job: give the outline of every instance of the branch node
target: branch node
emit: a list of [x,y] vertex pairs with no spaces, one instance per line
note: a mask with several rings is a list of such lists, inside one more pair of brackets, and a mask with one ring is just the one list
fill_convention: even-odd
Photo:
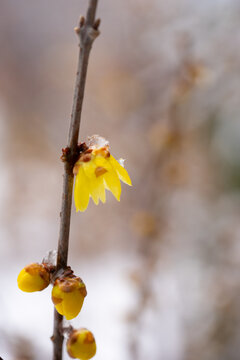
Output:
[[93,27],[88,27],[86,30],[86,35],[89,39],[91,42],[92,43],[97,37],[98,35],[99,37],[100,32],[96,29]]
[[89,46],[90,48],[93,42],[97,37],[100,33],[98,29],[97,29],[100,24],[100,22],[98,23],[97,21],[96,27],[96,29],[94,24],[94,26],[88,25],[87,24],[83,26],[80,28],[75,28],[75,31],[79,37],[80,41],[80,46],[82,49],[85,45],[87,47]]

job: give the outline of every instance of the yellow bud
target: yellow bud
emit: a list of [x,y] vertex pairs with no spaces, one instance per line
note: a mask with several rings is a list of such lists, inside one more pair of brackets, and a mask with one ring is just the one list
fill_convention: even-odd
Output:
[[79,313],[82,307],[84,299],[87,294],[85,285],[79,277],[65,277],[63,278],[58,278],[55,282],[54,286],[52,290],[52,300],[58,313],[65,316],[68,321],[76,317]]
[[49,273],[45,267],[41,264],[35,263],[31,263],[33,264],[28,265],[22,269],[18,276],[17,280],[19,289],[20,289],[25,292],[31,292],[40,291],[44,289],[49,285],[50,281],[50,277]]
[[67,342],[67,351],[70,357],[85,360],[91,359],[96,353],[96,343],[93,334],[88,330],[84,328],[81,329],[72,331]]

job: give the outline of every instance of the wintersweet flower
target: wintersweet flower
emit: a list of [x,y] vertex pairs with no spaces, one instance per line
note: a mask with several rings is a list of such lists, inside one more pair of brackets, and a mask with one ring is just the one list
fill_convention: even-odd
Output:
[[67,342],[67,351],[70,357],[85,360],[91,359],[96,353],[96,343],[93,334],[88,330],[83,328],[81,329],[72,331]]
[[19,289],[20,289],[25,292],[31,292],[40,291],[44,289],[48,286],[50,282],[50,278],[49,271],[45,268],[43,264],[33,263],[29,265],[28,265],[22,269],[18,276],[17,280]]
[[109,143],[103,138],[95,135],[90,138],[88,149],[81,153],[79,158],[74,167],[74,173],[76,176],[74,192],[74,196],[76,211],[86,211],[89,201],[90,196],[97,206],[99,203],[99,199],[104,204],[106,200],[105,189],[109,190],[115,197],[120,202],[121,188],[120,180],[125,183],[131,186],[131,180],[126,170],[123,166],[123,162],[122,158],[119,162],[109,153]]
[[70,277],[65,277],[56,279],[54,286],[52,290],[52,300],[58,313],[65,316],[68,321],[76,317],[79,313],[82,307],[84,299],[87,294],[85,285],[79,277],[72,276]]

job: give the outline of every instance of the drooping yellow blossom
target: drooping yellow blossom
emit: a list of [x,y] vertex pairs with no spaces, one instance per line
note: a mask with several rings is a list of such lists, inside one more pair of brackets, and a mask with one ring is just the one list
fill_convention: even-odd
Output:
[[20,289],[25,292],[31,292],[40,291],[44,289],[49,285],[50,281],[50,277],[49,273],[43,264],[33,263],[23,268],[19,274],[17,280],[19,289]]
[[74,173],[76,176],[74,192],[74,197],[76,209],[78,211],[85,211],[88,205],[90,196],[96,205],[98,205],[100,199],[104,204],[106,200],[105,193],[105,189],[109,190],[115,197],[120,202],[121,188],[120,180],[125,183],[131,186],[131,180],[126,169],[109,153],[109,146],[105,139],[94,135],[90,140],[90,144],[87,150],[82,153],[79,158],[74,167]]
[[93,334],[88,330],[83,328],[81,329],[72,331],[67,342],[67,349],[69,356],[73,358],[77,358],[83,360],[87,360],[92,358],[96,353],[96,343]]
[[85,285],[79,277],[64,277],[62,278],[58,278],[55,282],[54,286],[52,290],[52,300],[58,313],[65,316],[68,321],[76,317],[79,313],[82,307],[84,299],[87,294]]

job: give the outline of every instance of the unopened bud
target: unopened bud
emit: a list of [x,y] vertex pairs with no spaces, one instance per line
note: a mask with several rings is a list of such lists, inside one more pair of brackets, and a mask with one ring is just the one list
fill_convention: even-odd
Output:
[[67,342],[67,351],[70,357],[85,360],[91,359],[96,353],[96,344],[95,339],[92,333],[88,330],[84,328],[78,330],[74,330],[70,333],[69,338]]
[[85,285],[79,277],[72,276],[66,277],[58,278],[55,282],[54,286],[52,290],[52,300],[58,313],[65,316],[68,321],[76,317],[79,313],[82,307],[84,299],[87,294]]
[[45,268],[43,264],[33,263],[29,265],[28,265],[22,269],[18,276],[17,280],[19,289],[20,289],[25,292],[31,292],[40,291],[44,289],[48,286],[50,282],[50,278],[49,271]]

